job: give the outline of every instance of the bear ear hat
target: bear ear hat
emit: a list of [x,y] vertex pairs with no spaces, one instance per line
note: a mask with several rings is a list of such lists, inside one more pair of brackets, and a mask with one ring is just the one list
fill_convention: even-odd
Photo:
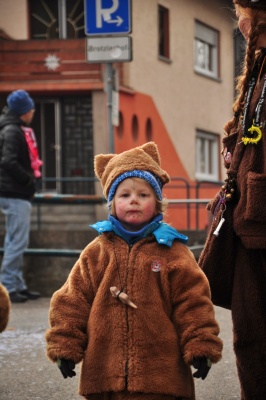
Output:
[[152,159],[160,165],[160,156],[159,154],[157,145],[153,142],[149,142],[145,144],[144,145],[139,147],[141,149],[147,153]]
[[[101,180],[103,174],[105,170],[111,159],[112,159],[117,155],[115,154],[100,154],[95,157],[94,167],[97,178]],[[153,142],[149,142],[139,147],[138,148],[142,150],[146,153],[159,165],[160,165],[160,156],[159,154],[157,145]]]
[[95,159],[94,165],[95,173],[98,179],[101,180],[102,174],[103,176],[104,171],[110,160],[114,157],[115,157],[115,154],[100,154],[96,156]]
[[160,180],[162,186],[168,182],[169,182],[170,178],[167,172],[160,168],[160,155],[156,143],[152,142],[149,142],[143,145],[123,152],[119,154],[99,154],[94,157],[94,166],[95,174],[100,181],[103,191],[104,196],[108,199],[108,194],[110,189],[117,177],[126,173],[140,170],[143,171],[149,172],[155,176]]

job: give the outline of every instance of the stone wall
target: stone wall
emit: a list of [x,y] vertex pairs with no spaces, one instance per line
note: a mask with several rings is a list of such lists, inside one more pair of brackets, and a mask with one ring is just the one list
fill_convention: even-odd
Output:
[[[60,288],[67,278],[69,273],[77,259],[77,257],[68,257],[29,255],[24,255],[24,276],[28,285],[29,289],[39,291],[42,296],[51,296],[56,290]],[[82,249],[96,237],[96,233],[91,228],[86,231],[31,231],[30,238],[30,248],[53,249]],[[3,243],[4,236],[1,233],[0,238],[1,243]]]
[[[49,297],[64,284],[72,268],[77,260],[77,257],[46,256],[32,255],[24,255],[24,275],[29,289],[39,291],[43,297]],[[91,227],[86,231],[58,231],[54,230],[44,231],[31,231],[30,238],[30,248],[53,249],[78,249],[82,250],[96,237],[97,233]],[[189,237],[188,245],[193,246],[205,243],[206,231],[184,231],[183,233]],[[194,252],[196,260],[201,250],[195,250]],[[1,244],[3,242],[3,233],[0,237]]]

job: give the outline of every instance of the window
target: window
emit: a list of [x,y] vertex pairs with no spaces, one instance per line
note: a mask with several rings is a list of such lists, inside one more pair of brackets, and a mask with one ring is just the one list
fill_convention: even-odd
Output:
[[159,56],[165,58],[169,59],[170,58],[169,39],[169,10],[162,6],[158,6],[158,21],[159,27],[158,25],[159,33]]
[[132,119],[132,136],[134,141],[137,141],[138,140],[139,128],[138,119],[136,115],[134,115]]
[[43,1],[30,0],[30,14],[31,36],[32,39],[53,39],[80,38],[85,37],[84,24],[84,0],[41,0]]
[[194,67],[196,71],[204,75],[215,78],[218,78],[218,43],[219,33],[215,30],[197,21],[195,23],[195,63]]
[[200,131],[197,131],[196,138],[196,179],[201,180],[217,181],[219,177],[219,160],[219,156],[218,152],[219,148],[219,135],[212,134]]
[[149,117],[146,121],[146,130],[145,128],[146,136],[146,140],[149,141],[147,142],[152,141],[153,134],[151,133],[153,133],[152,126],[152,122],[150,118]]
[[117,127],[117,134],[120,139],[122,139],[124,134],[124,118],[122,112],[119,111],[119,123]]

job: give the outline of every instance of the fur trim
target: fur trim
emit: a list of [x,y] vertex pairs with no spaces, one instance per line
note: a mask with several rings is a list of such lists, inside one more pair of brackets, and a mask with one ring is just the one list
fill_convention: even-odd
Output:
[[5,287],[1,284],[0,285],[0,332],[3,332],[5,329],[8,323],[10,311],[11,306],[9,296],[7,291]]

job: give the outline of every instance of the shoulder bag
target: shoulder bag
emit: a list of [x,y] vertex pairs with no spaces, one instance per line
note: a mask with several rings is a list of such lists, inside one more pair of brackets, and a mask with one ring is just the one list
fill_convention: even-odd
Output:
[[[209,204],[207,207],[214,216],[213,221],[206,240],[205,245],[199,259],[198,263],[201,268],[207,277],[210,285],[212,302],[216,305],[227,309],[231,309],[231,303],[233,286],[234,272],[236,235],[233,228],[233,213],[236,202],[237,195],[236,190],[236,178],[238,169],[244,150],[246,146],[237,146],[234,152],[229,170],[227,171],[228,177],[225,184],[226,188],[223,186],[221,190]],[[230,199],[230,189],[233,194],[230,202],[225,198],[229,195]]]

